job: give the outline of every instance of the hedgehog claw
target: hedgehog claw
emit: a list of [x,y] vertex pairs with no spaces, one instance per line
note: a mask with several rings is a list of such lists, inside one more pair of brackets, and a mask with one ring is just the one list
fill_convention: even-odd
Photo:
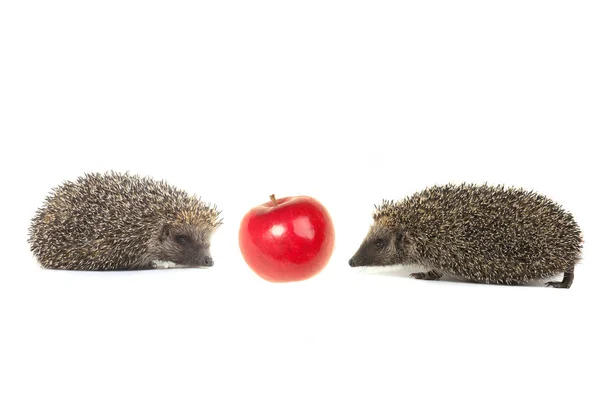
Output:
[[547,287],[562,288],[570,288],[571,285],[574,279],[574,275],[573,272],[565,272],[564,276],[562,281],[558,282],[554,281],[548,282],[545,284]]
[[412,273],[411,272],[410,277],[417,279],[425,279],[426,275],[426,273],[418,272],[420,273]]
[[441,278],[441,274],[433,270],[426,272],[410,273],[410,277],[417,279],[426,280],[438,280]]
[[545,284],[547,287],[562,288],[569,288],[570,286],[570,284],[566,284],[565,282],[557,282],[553,281],[552,282],[548,282]]

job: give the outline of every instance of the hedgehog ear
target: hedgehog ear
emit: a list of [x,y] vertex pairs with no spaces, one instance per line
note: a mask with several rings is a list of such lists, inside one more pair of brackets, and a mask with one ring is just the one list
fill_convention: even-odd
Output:
[[166,240],[172,236],[173,230],[174,229],[173,225],[167,223],[163,225],[159,238],[161,242]]
[[396,242],[397,240],[397,247],[399,248],[403,248],[409,245],[411,241],[410,236],[405,233],[406,232],[401,232],[401,231],[397,233]]

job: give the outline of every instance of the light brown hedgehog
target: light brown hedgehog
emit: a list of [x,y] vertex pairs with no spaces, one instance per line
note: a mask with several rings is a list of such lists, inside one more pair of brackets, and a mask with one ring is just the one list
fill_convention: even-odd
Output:
[[565,274],[561,282],[546,282],[546,286],[569,288],[573,282],[575,265],[580,259],[583,240],[581,232],[572,215],[544,196],[522,189],[470,184],[435,186],[408,197],[401,201],[384,201],[374,212],[374,223],[359,249],[349,262],[350,266],[382,266],[400,264],[413,264],[425,267],[427,272],[410,274],[416,279],[439,280],[444,273],[473,282],[503,284],[522,284],[530,281],[550,278],[560,274]]
[[213,266],[213,261],[210,252],[210,240],[215,229],[222,224],[219,211],[214,207],[164,182],[125,173],[108,172],[104,174],[94,173],[84,175],[73,182],[66,182],[53,190],[33,218],[29,230],[29,243],[32,251],[43,268],[55,269],[86,270],[128,270],[170,267],[190,267]]

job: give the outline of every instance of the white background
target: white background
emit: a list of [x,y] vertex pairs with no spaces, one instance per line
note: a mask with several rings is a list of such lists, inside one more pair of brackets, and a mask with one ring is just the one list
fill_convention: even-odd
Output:
[[[495,398],[598,399],[599,345],[597,144],[600,104],[600,7],[597,1],[301,1],[180,2],[176,1],[5,1],[0,4],[0,126],[2,157],[0,316],[0,399],[348,399]],[[398,199],[432,184],[462,181],[500,183],[534,189],[555,199],[575,215],[585,235],[584,257],[570,290],[419,281],[408,278],[406,269],[352,270],[346,263],[368,230],[374,205],[385,198]],[[85,172],[113,169],[161,178],[219,205],[226,222],[213,239],[214,269],[102,273],[47,271],[39,268],[25,243],[29,220],[51,187]],[[237,245],[238,222],[250,207],[266,201],[271,193],[281,196],[307,193],[326,204],[336,224],[337,242],[331,262],[322,274],[303,283],[273,284],[261,280],[244,264]]]

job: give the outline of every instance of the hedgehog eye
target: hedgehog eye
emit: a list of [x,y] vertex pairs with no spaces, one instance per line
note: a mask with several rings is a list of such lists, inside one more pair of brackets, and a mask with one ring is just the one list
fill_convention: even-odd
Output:
[[179,235],[175,237],[175,240],[180,244],[185,244],[188,240],[186,236],[182,235]]
[[384,243],[382,239],[376,239],[374,243],[375,247],[379,249],[383,248]]

